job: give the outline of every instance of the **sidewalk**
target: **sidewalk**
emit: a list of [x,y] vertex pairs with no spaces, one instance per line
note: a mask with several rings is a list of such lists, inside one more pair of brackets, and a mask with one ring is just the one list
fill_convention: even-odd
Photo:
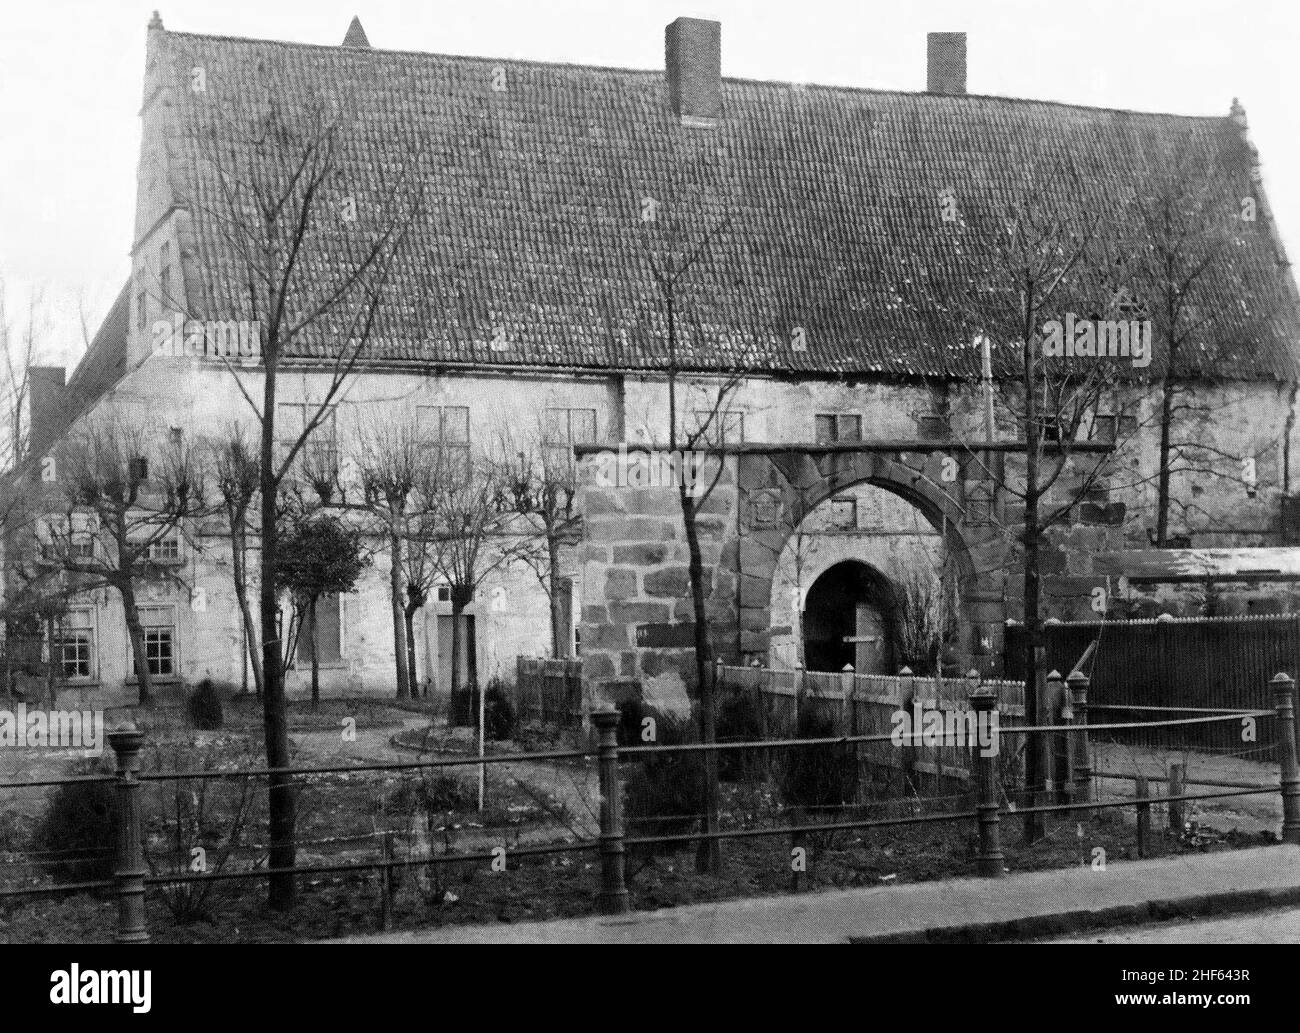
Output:
[[1300,845],[1281,845],[1131,862],[1111,862],[1103,872],[1084,867],[1009,875],[1001,879],[968,878],[866,889],[779,896],[689,906],[617,916],[530,923],[451,927],[345,938],[331,942],[364,943],[728,943],[985,942],[1058,935],[1081,930],[1181,917],[1300,904]]

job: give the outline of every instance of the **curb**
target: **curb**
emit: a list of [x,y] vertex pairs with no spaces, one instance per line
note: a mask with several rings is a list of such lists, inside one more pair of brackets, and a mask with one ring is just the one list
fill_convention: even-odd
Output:
[[1056,937],[1077,932],[1220,914],[1248,912],[1300,904],[1300,886],[1281,889],[1235,890],[1097,909],[1084,909],[1061,913],[1034,915],[1012,920],[966,924],[893,933],[850,936],[847,942],[857,944],[948,943],[992,943]]

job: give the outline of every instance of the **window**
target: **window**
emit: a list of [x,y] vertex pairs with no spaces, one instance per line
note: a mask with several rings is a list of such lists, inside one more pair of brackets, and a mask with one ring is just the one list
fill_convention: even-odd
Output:
[[471,470],[469,426],[469,408],[464,406],[418,406],[417,411],[418,418],[429,437],[438,447],[449,471],[456,473],[463,479],[468,479]]
[[150,543],[148,551],[148,559],[153,562],[160,563],[174,563],[180,561],[180,552],[179,535],[174,532],[164,537],[155,540]]
[[87,532],[73,535],[71,546],[71,553],[73,559],[93,559],[95,555],[94,540]]
[[562,470],[570,464],[573,458],[572,445],[592,443],[596,440],[596,410],[590,409],[547,408],[543,424],[542,445],[546,466],[552,470]]
[[95,648],[93,611],[85,608],[70,611],[60,624],[51,648],[51,659],[56,664],[62,678],[68,681],[93,679],[95,675]]
[[711,445],[728,444],[744,443],[744,412],[735,410],[720,410],[716,412],[695,410],[695,434],[707,426],[702,441]]
[[136,304],[136,308],[137,318],[136,323],[138,331],[144,331],[148,324],[148,317],[147,294],[143,289],[137,293]]
[[437,586],[437,602],[451,603],[451,593],[450,586],[446,584],[441,584]]
[[[175,621],[174,609],[170,606],[140,608],[139,615],[143,631],[146,661],[150,675],[156,677],[174,677],[177,669]],[[128,649],[131,659],[130,664],[132,677],[137,677],[134,649]]]
[[828,444],[840,442],[861,442],[861,416],[856,414],[816,414],[815,419],[815,439],[817,444]]

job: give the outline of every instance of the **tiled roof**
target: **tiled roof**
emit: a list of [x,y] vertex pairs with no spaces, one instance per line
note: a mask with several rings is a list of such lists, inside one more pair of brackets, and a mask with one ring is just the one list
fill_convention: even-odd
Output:
[[126,371],[127,345],[130,305],[130,281],[120,291],[94,338],[79,361],[63,391],[59,414],[60,424],[54,433],[59,436],[69,427],[119,380]]
[[[681,289],[679,359],[686,369],[737,367],[807,375],[979,375],[979,355],[956,335],[934,300],[961,268],[960,243],[939,216],[938,193],[951,187],[961,210],[996,212],[1005,204],[1014,170],[1042,152],[1073,155],[1086,172],[1084,189],[1098,206],[1129,194],[1164,152],[1179,151],[1197,163],[1224,163],[1241,186],[1230,202],[1251,194],[1251,150],[1230,118],[1147,114],[975,96],[940,96],[723,79],[723,115],[716,129],[683,128],[669,110],[663,73],[212,37],[159,31],[159,74],[170,87],[169,181],[196,219],[185,275],[191,312],[202,319],[243,316],[235,255],[207,210],[220,202],[209,158],[227,112],[259,102],[269,83],[291,112],[303,110],[312,96],[359,113],[343,143],[343,182],[358,200],[359,220],[316,260],[339,263],[404,160],[411,139],[423,146],[419,176],[428,188],[424,212],[394,269],[393,290],[370,357],[407,362],[639,369],[661,367],[666,359],[663,305],[650,269],[650,255],[665,256],[670,225],[689,243],[726,217],[729,225]],[[1240,226],[1229,261],[1198,302],[1229,312],[1209,350],[1190,349],[1182,372],[1238,379],[1292,379],[1300,336],[1294,286],[1263,218]],[[193,67],[204,68],[206,91],[189,89]],[[1008,349],[995,359],[1000,369],[1014,359]],[[790,346],[802,327],[806,351]],[[641,221],[651,201],[657,221]]]

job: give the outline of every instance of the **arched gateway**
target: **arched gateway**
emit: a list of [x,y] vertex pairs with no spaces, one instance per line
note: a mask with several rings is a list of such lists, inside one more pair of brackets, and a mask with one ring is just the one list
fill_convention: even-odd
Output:
[[[1008,550],[1017,535],[998,508],[994,482],[978,477],[987,468],[971,455],[917,443],[916,447],[880,445],[742,445],[709,456],[704,485],[719,475],[697,518],[706,587],[706,615],[714,654],[731,663],[767,662],[772,629],[771,588],[783,547],[805,517],[821,502],[857,484],[872,484],[906,500],[941,534],[957,568],[959,599],[957,659],[988,674],[998,673],[1006,609],[1004,583],[1008,569]],[[645,469],[669,469],[668,464],[642,463],[642,476],[610,478],[609,471],[637,468],[636,460],[611,463],[608,449],[579,448],[584,539],[580,547],[582,590],[581,642],[588,692],[618,701],[640,692],[666,700],[694,693],[693,621],[687,549],[676,484],[644,474]]]

